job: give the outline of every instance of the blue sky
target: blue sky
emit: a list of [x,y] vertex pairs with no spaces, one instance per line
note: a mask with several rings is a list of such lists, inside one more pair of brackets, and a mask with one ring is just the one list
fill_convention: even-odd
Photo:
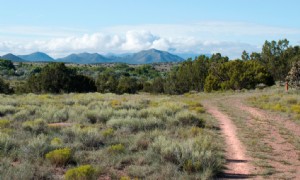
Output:
[[17,54],[24,54],[39,51],[43,51],[55,57],[60,57],[75,52],[82,52],[115,53],[134,52],[145,49],[154,48],[171,51],[175,53],[187,52],[200,53],[210,53],[219,52],[232,58],[238,57],[245,48],[248,52],[259,51],[265,40],[275,40],[287,38],[292,45],[300,45],[300,22],[298,9],[300,5],[300,1],[294,0],[216,0],[212,1],[202,0],[124,0],[88,0],[84,1],[58,0],[47,1],[33,0],[20,1],[14,0],[6,1],[0,0],[1,7],[0,16],[0,55],[10,52]]

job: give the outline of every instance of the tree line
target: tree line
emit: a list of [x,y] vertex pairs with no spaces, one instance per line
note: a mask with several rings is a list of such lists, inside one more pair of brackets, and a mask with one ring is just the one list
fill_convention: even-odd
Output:
[[[223,90],[230,90],[253,89],[260,85],[271,86],[277,81],[293,81],[299,77],[295,73],[299,69],[300,53],[299,46],[289,46],[289,42],[285,39],[277,41],[266,41],[263,46],[261,53],[253,52],[250,54],[245,51],[241,54],[241,59],[231,60],[227,57],[217,53],[209,57],[202,55],[185,61],[175,66],[169,73],[161,73],[155,70],[152,66],[148,65],[133,68],[125,64],[118,65],[114,68],[95,69],[96,74],[87,72],[82,69],[70,68],[62,63],[49,63],[45,67],[34,69],[25,82],[12,89],[7,82],[0,78],[0,93],[46,93],[95,92],[108,93],[108,92],[120,94],[127,93],[135,93],[141,91],[153,93],[180,94],[192,91],[202,92],[203,91],[209,92]],[[0,60],[0,70],[12,73],[16,69],[10,61]]]

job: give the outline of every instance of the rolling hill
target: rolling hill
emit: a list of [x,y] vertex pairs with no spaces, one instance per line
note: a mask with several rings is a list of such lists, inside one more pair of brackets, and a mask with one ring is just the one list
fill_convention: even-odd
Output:
[[184,59],[178,56],[165,51],[162,51],[154,49],[149,49],[151,50],[144,50],[134,54],[126,56],[120,59],[124,62],[131,64],[146,64],[155,63],[174,62],[179,62],[184,60]]
[[33,62],[40,61],[49,62],[54,61],[54,59],[48,55],[42,52],[37,52],[27,55],[18,55],[18,57],[20,57],[22,59]]
[[7,54],[3,56],[1,56],[1,59],[9,60],[15,62],[23,62],[27,61],[13,54],[9,53],[10,54]]
[[72,54],[66,57],[62,58],[56,59],[56,61],[61,62],[71,63],[86,64],[100,63],[104,63],[111,62],[111,59],[108,58],[101,55],[97,53],[82,53],[78,54]]

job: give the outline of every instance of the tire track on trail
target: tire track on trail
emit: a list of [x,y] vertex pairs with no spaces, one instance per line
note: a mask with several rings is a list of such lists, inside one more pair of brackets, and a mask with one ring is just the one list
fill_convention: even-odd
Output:
[[216,106],[211,103],[213,102],[206,101],[201,102],[205,106],[206,111],[218,120],[220,128],[225,140],[226,146],[225,145],[226,168],[220,179],[243,179],[252,178],[252,174],[254,167],[250,163],[251,158],[246,155],[246,149],[237,136],[237,129],[235,125],[232,121],[229,116],[220,111]]
[[[288,130],[294,136],[299,137],[300,133],[300,126],[288,119],[284,119],[280,116],[271,114],[263,110],[251,107],[246,105],[239,99],[238,100],[235,98],[227,101],[239,111],[243,111],[250,115],[252,123],[258,128],[261,128],[265,133],[265,137],[262,137],[262,141],[268,144],[272,149],[272,153],[268,155],[270,155],[269,164],[277,171],[273,176],[276,180],[277,178],[284,179],[300,179],[300,164],[299,155],[300,153],[294,145],[288,141],[287,137],[283,136],[280,132],[280,128],[284,128]],[[255,122],[254,119],[258,119]]]

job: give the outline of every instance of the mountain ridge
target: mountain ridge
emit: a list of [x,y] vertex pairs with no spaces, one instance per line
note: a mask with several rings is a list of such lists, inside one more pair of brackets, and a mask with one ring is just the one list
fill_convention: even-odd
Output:
[[167,51],[163,51],[155,49],[149,49],[147,50],[143,50],[135,53],[117,54],[111,54],[103,55],[96,53],[90,53],[86,52],[80,53],[75,54],[75,53],[69,55],[65,57],[55,59],[45,53],[41,52],[37,52],[26,55],[15,55],[10,53],[3,56],[1,56],[5,58],[3,59],[11,60],[14,62],[63,62],[67,63],[86,64],[110,63],[117,63],[140,64],[162,63],[175,62],[179,62],[183,61],[187,59],[188,55],[194,55],[193,59],[197,54],[183,54],[186,56],[181,57],[180,54],[171,53]]
[[55,60],[47,54],[42,52],[35,52],[27,55],[18,55],[18,57],[27,61],[43,61],[47,62],[50,61],[50,62]]
[[7,53],[9,54],[6,54],[2,56],[0,56],[1,59],[8,60],[15,62],[25,62],[27,61],[11,53]]

